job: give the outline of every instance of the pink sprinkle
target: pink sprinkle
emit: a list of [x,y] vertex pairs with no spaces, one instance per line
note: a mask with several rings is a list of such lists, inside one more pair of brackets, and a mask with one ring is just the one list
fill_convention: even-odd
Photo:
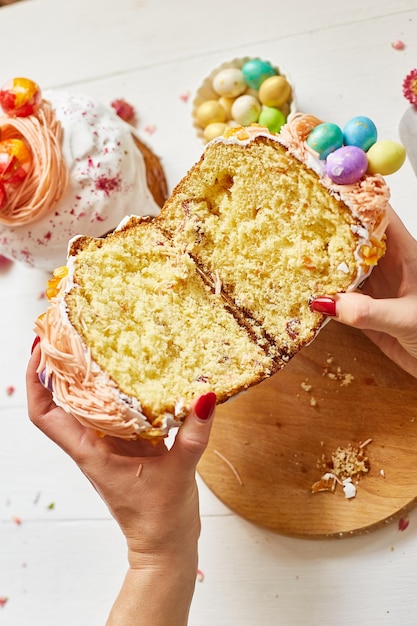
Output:
[[204,572],[203,574],[202,570],[198,569],[197,572],[197,581],[199,582],[203,582],[204,580]]
[[13,520],[17,525],[21,525],[22,523],[22,521],[20,517],[19,516],[15,516],[14,515]]
[[156,126],[154,125],[148,125],[144,127],[145,132],[146,132],[151,135],[152,134],[156,131]]
[[107,196],[113,191],[121,189],[120,188],[121,183],[119,175],[113,178],[108,178],[104,176],[98,178],[96,182],[96,189],[103,191]]
[[46,295],[45,291],[41,291],[43,292],[40,292],[38,296],[38,300],[42,300],[46,299]]
[[134,107],[122,99],[115,99],[111,104],[118,116],[123,120],[127,122],[131,121],[135,117],[136,113]]
[[393,49],[398,50],[404,50],[406,46],[405,45],[403,41],[399,40],[393,42],[392,43],[391,45]]
[[404,517],[406,518],[400,518],[398,522],[398,527],[399,531],[403,532],[404,531],[408,528],[410,522],[409,521],[408,517]]
[[6,388],[6,392],[8,396],[12,396],[15,392],[15,387],[11,385]]
[[3,608],[6,604],[8,601],[8,597],[4,596],[0,596],[0,607]]
[[182,92],[184,93],[180,94],[180,100],[184,102],[187,102],[189,100],[190,94],[189,92]]

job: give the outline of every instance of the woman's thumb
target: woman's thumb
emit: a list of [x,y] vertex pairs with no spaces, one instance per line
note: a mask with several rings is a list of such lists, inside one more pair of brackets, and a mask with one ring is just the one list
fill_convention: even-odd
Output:
[[415,310],[416,302],[408,303],[409,297],[400,298],[376,299],[359,292],[340,293],[331,297],[326,296],[315,299],[310,306],[312,310],[332,317],[342,323],[360,329],[378,331],[396,337],[407,335],[413,322],[410,318],[410,311]]
[[208,443],[216,404],[216,395],[212,391],[199,397],[193,405],[189,414],[180,428],[176,437],[173,448],[176,454],[187,458],[193,465],[197,465],[199,460],[206,448]]

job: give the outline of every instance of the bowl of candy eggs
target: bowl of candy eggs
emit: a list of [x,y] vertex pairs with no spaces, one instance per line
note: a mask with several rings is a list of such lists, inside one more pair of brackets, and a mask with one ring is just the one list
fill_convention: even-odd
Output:
[[197,91],[193,104],[192,114],[194,127],[199,139],[206,143],[223,133],[228,127],[247,126],[256,123],[266,127],[272,132],[278,133],[281,127],[286,121],[289,114],[296,111],[294,88],[288,76],[283,70],[262,59],[246,57],[223,63],[206,77]]

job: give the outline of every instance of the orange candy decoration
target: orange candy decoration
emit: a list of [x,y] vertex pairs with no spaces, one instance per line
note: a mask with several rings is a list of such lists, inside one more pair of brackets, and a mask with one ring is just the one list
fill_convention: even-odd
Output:
[[22,182],[28,173],[32,160],[31,151],[25,142],[22,139],[14,138],[0,141],[0,183],[17,184]]
[[8,115],[14,117],[26,117],[35,113],[39,107],[42,99],[41,91],[38,85],[30,79],[18,77],[7,82],[0,90],[0,104],[4,112]]

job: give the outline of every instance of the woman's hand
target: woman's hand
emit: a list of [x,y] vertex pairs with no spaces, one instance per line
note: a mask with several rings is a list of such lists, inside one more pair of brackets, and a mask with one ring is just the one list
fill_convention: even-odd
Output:
[[417,378],[417,242],[411,235],[394,211],[389,209],[389,224],[387,230],[387,251],[365,283],[361,291],[339,294],[333,297],[324,296],[313,301],[311,305],[312,310],[324,313],[333,317],[338,321],[362,330],[382,351],[398,365]]
[[51,392],[40,383],[36,371],[41,351],[36,345],[27,370],[27,386],[28,408],[31,421],[51,439],[70,455],[100,495],[119,525],[127,541],[130,570],[111,614],[109,624],[185,624],[194,588],[197,569],[197,545],[200,529],[198,494],[195,478],[196,466],[208,442],[216,398],[213,392],[200,397],[178,432],[173,447],[169,451],[163,442],[155,446],[144,440],[126,441],[108,436],[101,437],[92,429],[83,427],[77,420],[55,404]]

